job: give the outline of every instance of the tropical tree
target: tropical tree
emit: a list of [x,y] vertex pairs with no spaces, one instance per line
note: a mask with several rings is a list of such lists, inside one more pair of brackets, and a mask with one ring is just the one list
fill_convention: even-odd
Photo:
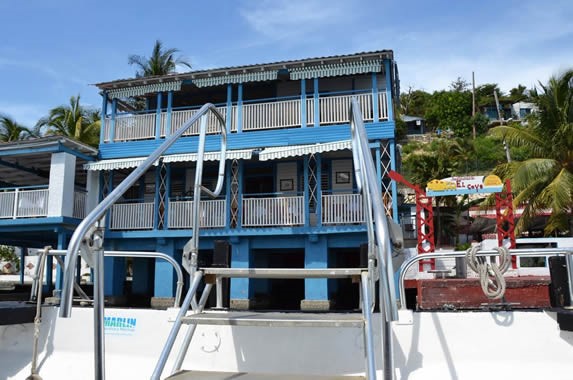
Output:
[[471,93],[468,91],[440,91],[433,93],[426,107],[425,117],[427,125],[435,130],[439,128],[444,131],[449,130],[453,131],[456,137],[461,137],[470,136],[472,132],[471,110],[472,106]]
[[541,209],[551,209],[551,214],[545,228],[545,234],[549,235],[570,230],[569,220],[573,202],[573,68],[561,74],[550,78],[547,84],[540,84],[538,90],[531,92],[532,99],[538,106],[539,112],[531,117],[526,125],[515,124],[495,127],[489,132],[494,136],[504,138],[510,146],[525,147],[531,156],[523,161],[513,161],[496,167],[495,173],[511,180],[512,188],[516,194],[514,204],[524,206],[524,212],[517,225],[517,230],[523,230]]
[[0,115],[0,142],[9,142],[26,139],[32,137],[33,137],[33,133],[26,127],[18,123],[12,118],[5,115]]
[[80,94],[76,97],[72,96],[68,105],[59,106],[51,110],[47,117],[40,119],[36,126],[37,132],[44,131],[43,135],[59,135],[68,137],[93,146],[97,146],[99,141],[99,134],[101,122],[100,111],[82,107],[80,103]]
[[137,66],[136,77],[145,77],[159,75],[164,75],[175,72],[178,65],[184,66],[190,69],[191,65],[187,61],[180,57],[175,57],[175,54],[179,52],[179,50],[174,48],[168,49],[164,48],[161,41],[156,40],[151,56],[149,58],[138,55],[130,55],[128,58],[128,64]]

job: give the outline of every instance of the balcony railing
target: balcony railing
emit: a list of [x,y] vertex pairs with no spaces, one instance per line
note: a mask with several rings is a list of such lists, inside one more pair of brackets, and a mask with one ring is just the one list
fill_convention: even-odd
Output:
[[[201,206],[200,211],[200,228],[220,228],[225,227],[226,200],[207,200],[200,202]],[[190,229],[192,226],[192,219],[193,201],[170,201],[169,206],[168,227],[171,229]]]
[[129,203],[115,204],[112,206],[111,213],[110,230],[138,230],[153,229],[154,225],[154,202],[145,202],[143,203]]
[[322,195],[322,224],[327,225],[364,223],[364,217],[362,195],[360,194],[337,194],[333,195]]
[[0,219],[32,218],[33,217],[43,217],[47,216],[48,210],[48,203],[49,189],[34,189],[16,188],[7,190],[0,191]]
[[291,197],[247,198],[243,198],[243,211],[242,226],[247,227],[260,227],[291,226],[304,225],[305,221],[304,204],[304,197],[300,196],[293,196]]
[[[236,105],[231,106],[229,110],[226,106],[218,107],[218,111],[226,118],[230,115],[231,131],[236,132],[239,128],[244,131],[287,128],[294,128],[302,125],[302,114],[301,99],[292,99],[269,102],[253,103],[244,104],[240,107]],[[380,92],[377,99],[373,99],[373,93],[350,95],[320,96],[318,100],[319,125],[341,124],[350,122],[348,113],[350,101],[353,96],[358,97],[365,122],[374,120],[374,102],[378,103],[378,120],[388,120],[388,110],[386,92]],[[156,138],[156,128],[157,116],[155,112],[146,114],[131,114],[117,115],[114,119],[115,126],[114,141],[126,141],[152,139]],[[198,109],[188,109],[171,111],[171,122],[168,126],[168,112],[162,112],[160,118],[160,137],[165,137],[167,132],[175,131],[186,121],[196,113]],[[315,98],[306,98],[306,125],[315,126]],[[107,116],[104,127],[104,142],[111,142],[111,133],[112,119]],[[210,115],[207,129],[208,133],[216,133],[216,123],[214,115]],[[199,123],[195,123],[184,135],[197,135],[199,131]],[[242,114],[241,123],[239,126],[239,110]]]
[[86,207],[87,193],[78,191],[74,191],[74,200],[73,217],[77,218],[82,219],[86,216]]

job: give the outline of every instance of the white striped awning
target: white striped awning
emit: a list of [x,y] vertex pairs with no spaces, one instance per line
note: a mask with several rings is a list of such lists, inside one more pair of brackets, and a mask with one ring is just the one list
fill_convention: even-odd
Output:
[[278,75],[278,70],[270,70],[272,71],[249,72],[240,74],[220,75],[211,77],[192,79],[192,82],[198,87],[206,87],[222,85],[227,84],[234,84],[248,82],[265,81],[276,80]]
[[264,150],[259,153],[259,160],[263,161],[279,159],[289,157],[302,156],[310,154],[320,153],[324,152],[351,149],[351,141],[349,140],[303,145],[297,145],[265,148]]
[[[164,163],[174,162],[178,162],[197,161],[197,153],[187,153],[183,154],[179,154],[167,155],[162,158]],[[241,159],[246,160],[251,159],[253,149],[245,149],[241,150],[228,150],[226,153],[226,159]],[[220,156],[220,152],[205,152],[203,159],[205,161],[215,161],[219,160]]]
[[293,80],[307,79],[349,75],[376,72],[381,72],[382,68],[382,62],[379,60],[371,60],[367,61],[345,62],[337,64],[328,64],[317,66],[311,66],[296,68],[290,70],[290,79]]
[[148,93],[152,93],[170,91],[178,91],[181,89],[182,81],[178,81],[166,82],[150,84],[146,85],[122,88],[112,89],[108,91],[108,95],[110,99],[119,98],[123,98],[136,96],[143,95]]
[[[115,159],[103,160],[84,164],[84,169],[91,171],[110,170],[134,168],[140,165],[148,157],[134,157],[136,158]],[[164,163],[181,162],[188,162],[197,161],[197,153],[186,153],[184,154],[175,154],[162,156],[161,158]],[[251,159],[252,155],[253,149],[243,149],[241,150],[228,150],[226,153],[226,159],[245,159],[243,160]],[[205,152],[204,157],[204,161],[217,161],[220,156],[220,152]],[[157,165],[158,161],[154,163]]]

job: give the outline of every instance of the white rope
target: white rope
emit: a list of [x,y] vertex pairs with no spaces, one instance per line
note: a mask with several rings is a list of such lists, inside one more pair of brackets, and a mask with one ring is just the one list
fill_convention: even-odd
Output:
[[511,256],[507,248],[503,247],[498,247],[497,249],[499,253],[499,266],[496,262],[488,263],[485,257],[477,257],[476,255],[479,250],[479,246],[475,246],[468,249],[466,255],[468,266],[479,275],[480,283],[483,291],[486,296],[491,299],[498,299],[504,296],[506,288],[506,283],[503,275],[507,270],[511,263]]

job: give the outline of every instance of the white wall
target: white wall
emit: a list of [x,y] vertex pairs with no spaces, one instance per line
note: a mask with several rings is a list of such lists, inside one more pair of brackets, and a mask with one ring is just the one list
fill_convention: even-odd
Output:
[[[353,169],[352,160],[348,159],[342,160],[332,160],[331,178],[332,190],[337,191],[346,191],[350,192],[352,190],[354,179],[354,173]],[[343,182],[348,179],[348,184]]]
[[[276,182],[275,187],[277,192],[281,192],[287,195],[295,195],[298,187],[297,164],[296,162],[290,162],[286,163],[277,163],[277,169]],[[292,180],[292,190],[287,190],[283,187],[289,185]],[[281,188],[281,181],[283,181],[283,185]]]
[[53,153],[51,159],[49,182],[49,190],[48,217],[55,216],[63,216],[72,217],[74,204],[74,189],[75,175],[76,157],[68,153],[61,152],[57,153]]

